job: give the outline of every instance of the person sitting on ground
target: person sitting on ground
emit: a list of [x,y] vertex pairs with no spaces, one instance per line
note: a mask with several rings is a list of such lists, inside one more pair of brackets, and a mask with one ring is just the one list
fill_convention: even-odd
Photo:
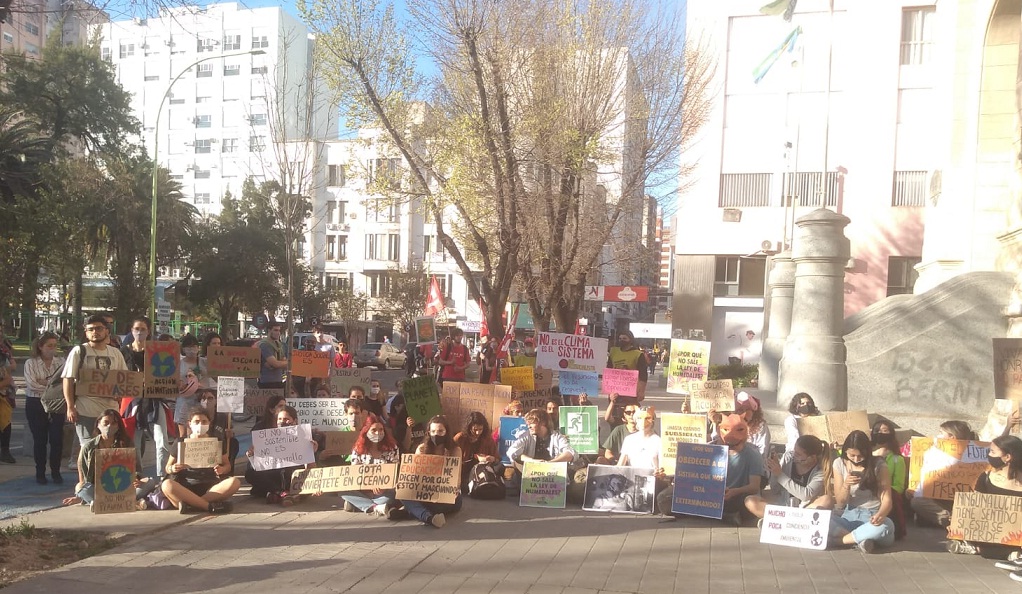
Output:
[[764,459],[769,455],[771,439],[769,428],[764,417],[762,408],[758,399],[743,391],[736,395],[735,413],[741,415],[748,425],[749,429],[748,442],[756,447]]
[[507,456],[512,462],[515,468],[514,482],[520,484],[524,463],[528,461],[574,462],[576,453],[565,436],[556,430],[547,412],[541,409],[532,409],[524,416],[529,432],[516,440],[508,448]]
[[268,398],[263,412],[257,416],[256,421],[251,430],[252,431],[262,430],[276,427],[277,417],[278,413],[289,405],[283,395],[275,395]]
[[799,392],[793,396],[788,407],[789,415],[784,420],[784,427],[787,439],[786,450],[791,450],[800,435],[798,428],[798,419],[822,414],[815,404],[814,399],[808,394],[804,392]]
[[[462,458],[462,452],[453,439],[446,417],[442,415],[436,415],[429,420],[428,427],[428,433],[424,441],[417,446],[414,454],[427,454]],[[446,522],[446,514],[457,512],[462,506],[462,498],[460,490],[453,504],[431,503],[408,500],[402,500],[400,503],[409,514],[424,524],[442,528]]]
[[597,464],[609,465],[616,465],[620,455],[623,442],[627,436],[637,431],[638,427],[634,416],[638,409],[638,404],[628,404],[622,408],[622,415],[624,423],[614,428],[608,437],[601,446],[603,453],[596,461]]
[[653,430],[656,417],[655,409],[650,406],[641,408],[634,414],[635,424],[638,430],[625,437],[621,445],[620,456],[617,463],[618,466],[627,466],[656,471],[660,469],[660,457],[661,441],[660,436]]
[[[973,489],[979,493],[1017,497],[1022,497],[1022,440],[1015,436],[1007,436],[1001,435],[992,440],[987,459],[991,469],[979,476]],[[949,552],[959,554],[980,554],[987,558],[1018,560],[1019,547],[989,543],[975,543],[967,541],[948,539],[946,547]],[[1022,570],[1022,562],[1016,569]]]
[[352,399],[365,400],[366,396],[365,390],[362,386],[358,385],[354,385],[349,388],[347,399]]
[[[618,427],[625,424],[623,411],[627,405],[618,402],[619,395],[615,392],[608,394],[609,403],[604,415],[604,419],[612,431]],[[634,403],[631,408],[635,409]]]
[[875,547],[890,547],[895,541],[895,529],[893,521],[888,517],[892,507],[890,474],[883,459],[874,456],[870,438],[865,432],[856,430],[851,432],[843,442],[840,455],[833,463],[835,509],[845,511],[831,515],[830,539],[832,544],[853,545],[864,553],[872,553]]
[[387,398],[387,392],[382,389],[380,380],[373,379],[371,381],[369,394],[366,397],[364,405],[368,411],[374,414],[379,418],[386,422],[387,416],[384,404]]
[[211,429],[211,416],[207,410],[196,406],[188,416],[189,438],[196,439],[220,439],[222,455],[220,463],[211,468],[193,468],[186,464],[177,460],[177,446],[173,448],[165,469],[170,478],[162,483],[161,488],[165,496],[183,513],[191,511],[207,511],[211,513],[227,513],[233,508],[228,500],[240,489],[240,480],[229,475],[230,467],[228,456],[228,443],[223,434]]
[[[400,462],[400,452],[398,446],[386,424],[370,413],[362,427],[351,454],[352,465],[375,464],[392,464]],[[360,511],[375,516],[380,516],[395,519],[397,511],[394,505],[395,490],[375,488],[368,490],[350,491],[341,493],[345,511],[353,512]]]
[[[512,399],[502,411],[501,416],[523,417],[525,413],[523,406],[520,400],[516,399]],[[495,427],[492,433],[492,436],[495,443],[499,443],[500,439],[500,427]]]
[[[950,524],[953,501],[938,500],[925,497],[916,497],[913,491],[906,490],[905,494],[908,498],[910,507],[916,518],[916,526],[931,526],[946,527]],[[976,440],[977,436],[968,423],[958,420],[950,420],[941,424],[935,439],[953,439],[967,441]],[[907,440],[901,450],[903,457],[907,460],[911,459],[911,440]]]
[[[297,497],[290,493],[291,478],[296,470],[303,469],[302,465],[262,470],[256,470],[251,462],[251,458],[254,454],[254,447],[250,446],[246,454],[249,458],[249,465],[244,477],[251,486],[251,496],[258,498],[264,498],[267,504],[274,504],[278,503],[285,507],[289,507],[297,502]],[[287,405],[277,416],[277,422],[276,427],[286,427],[298,425],[298,415],[296,409]],[[312,442],[314,452],[319,450],[319,445],[314,438]],[[314,464],[306,464],[304,468],[312,468]]]
[[330,387],[329,383],[320,383],[317,387],[315,393],[315,398],[320,399],[327,399],[332,398]]
[[888,470],[892,493],[892,508],[890,516],[895,526],[895,539],[899,540],[907,535],[906,504],[905,495],[908,477],[906,460],[900,453],[900,449],[895,432],[895,427],[893,423],[885,419],[880,419],[873,424],[871,432],[871,438],[873,445],[873,455],[884,460]]
[[498,457],[498,450],[497,443],[492,439],[488,421],[484,415],[478,412],[471,412],[467,420],[463,431],[454,436],[454,442],[460,448],[462,455],[461,487],[464,492],[472,475],[473,468],[478,464],[489,465],[498,476],[503,476],[504,469]]
[[409,416],[403,392],[399,390],[397,393],[388,403],[387,424],[395,440],[399,444],[403,443],[410,429],[407,423]]
[[560,398],[551,396],[545,403],[545,409],[553,427],[557,428],[560,432],[560,424],[559,410],[562,401]]
[[234,430],[228,427],[228,413],[217,413],[217,407],[216,390],[209,388],[202,388],[197,392],[200,406],[207,410],[212,420],[211,432],[218,434],[222,434],[228,442],[228,446],[227,451],[230,469],[228,476],[234,476],[235,462],[240,450],[240,445],[238,440],[235,436]]
[[745,498],[745,507],[753,516],[763,519],[767,505],[774,505],[825,509],[833,506],[833,498],[824,492],[831,481],[830,449],[829,444],[812,435],[798,437],[792,447],[787,449],[779,460],[774,454],[764,462],[770,473],[769,489],[762,495],[750,495]]

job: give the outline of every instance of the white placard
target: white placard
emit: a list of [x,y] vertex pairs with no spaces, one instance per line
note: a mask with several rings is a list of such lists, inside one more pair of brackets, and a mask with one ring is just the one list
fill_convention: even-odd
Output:
[[217,379],[217,411],[227,413],[244,413],[244,377],[232,377],[222,376]]
[[339,398],[318,399],[312,398],[305,398],[292,401],[298,415],[298,422],[311,425],[311,427],[325,431],[351,431],[350,423],[345,411],[345,399]]
[[307,424],[253,431],[252,436],[253,455],[250,460],[253,467],[257,471],[297,466],[315,463],[311,427]]
[[760,538],[761,543],[772,544],[816,550],[825,550],[827,545],[831,515],[831,511],[827,510],[768,505],[763,520]]
[[558,370],[601,371],[605,368],[608,360],[609,339],[591,337],[583,335],[543,332],[539,332],[537,342],[537,356],[536,367]]

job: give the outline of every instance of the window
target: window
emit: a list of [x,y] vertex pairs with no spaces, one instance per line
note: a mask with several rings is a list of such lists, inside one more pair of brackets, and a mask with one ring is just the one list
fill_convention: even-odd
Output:
[[268,73],[268,66],[253,66],[251,69],[251,74],[256,75],[264,75]]
[[264,99],[266,96],[266,81],[259,79],[251,80],[251,86],[250,95],[251,99]]
[[345,224],[347,202],[331,200],[327,202],[326,223],[331,224]]
[[343,261],[347,259],[347,236],[337,236],[337,260]]
[[145,82],[151,82],[160,80],[158,75],[147,75],[143,78]]
[[389,261],[396,262],[400,260],[400,235],[396,234],[390,234],[388,237],[388,245],[387,258]]
[[249,150],[253,152],[260,152],[265,150],[265,136],[251,136],[249,144]]
[[729,297],[762,297],[764,293],[764,286],[766,267],[766,257],[716,256],[715,267],[714,296]]
[[125,58],[134,56],[135,47],[134,44],[125,44],[121,43],[119,49],[119,58]]
[[386,235],[382,234],[366,234],[366,259],[371,260],[378,260],[382,252],[383,246],[386,240]]
[[172,105],[178,105],[183,104],[185,103],[185,99],[181,98],[174,98],[174,96],[170,94],[169,99],[169,103]]
[[214,40],[206,38],[197,38],[197,52],[200,53],[206,52],[210,52],[214,51],[216,43]]
[[210,170],[205,170],[196,168],[194,171],[194,179],[210,179]]
[[353,283],[353,275],[349,273],[347,274],[326,274],[324,279],[326,288],[329,289],[350,291]]
[[228,51],[241,50],[241,34],[231,34],[229,35],[224,35],[223,40],[223,50]]
[[446,261],[446,252],[444,246],[439,241],[437,235],[423,235],[423,248],[424,258],[430,261]]
[[34,44],[28,42],[24,42],[24,52],[30,55],[37,56],[41,53],[40,52],[39,47]]
[[345,183],[345,170],[343,165],[328,165],[328,186],[344,187]]
[[197,72],[197,78],[203,78],[212,77],[213,71],[213,65],[208,63],[203,64],[199,64]]
[[222,153],[233,153],[237,152],[238,148],[238,138],[225,138],[222,142]]
[[253,36],[252,47],[254,49],[265,48],[269,47],[268,36],[264,35]]
[[895,171],[892,198],[892,206],[925,206],[925,201],[927,194],[927,171]]
[[28,33],[32,35],[38,36],[40,32],[39,27],[34,24],[26,21],[23,25],[23,29]]
[[904,66],[909,65],[922,65],[930,63],[933,57],[933,32],[935,25],[935,6],[905,8],[902,14],[902,28],[900,64]]
[[196,96],[195,100],[196,104],[205,103],[210,103],[211,101],[211,96]]
[[[206,154],[211,153],[211,139],[202,139],[200,140],[195,140],[194,149],[195,154]],[[196,172],[196,176],[198,176],[198,172]]]
[[719,202],[719,207],[764,207],[770,205],[770,191],[771,173],[734,173],[721,175]]
[[[109,61],[111,56],[110,48],[103,47],[101,51],[101,56],[103,60]],[[7,43],[13,44],[14,40],[13,34],[9,32],[5,31],[3,33],[3,40]]]
[[[792,200],[797,206],[823,206],[823,200],[821,184],[823,177],[823,172],[800,172],[786,174],[785,183],[785,195],[788,200]],[[835,172],[827,172],[826,205],[833,207],[837,205],[837,200],[840,188],[839,183],[839,174]]]
[[224,76],[236,76],[240,74],[240,65],[235,64],[231,65],[224,65]]
[[327,261],[343,261],[347,259],[347,236],[341,235],[329,235],[327,238]]
[[332,261],[336,260],[336,244],[337,236],[327,236],[327,253],[326,257],[328,261]]
[[441,294],[446,298],[451,298],[451,291],[453,283],[453,275],[436,275]]
[[376,199],[373,208],[376,222],[399,222],[399,205],[387,199]]
[[266,114],[251,114],[249,118],[250,125],[267,125],[267,118]]
[[337,201],[328,201],[326,205],[326,217],[325,222],[328,224],[332,224],[336,223],[335,216],[336,207]]
[[210,197],[210,193],[196,193],[194,198],[195,204],[210,204],[211,202]]
[[377,183],[393,189],[398,189],[400,186],[400,159],[396,158],[388,159],[375,159],[369,161],[369,179],[370,183]]
[[918,276],[915,266],[921,262],[921,257],[890,256],[888,264],[888,281],[887,296],[913,293],[913,289]]
[[211,128],[211,115],[197,115],[194,120],[196,128]]
[[371,273],[367,275],[369,284],[369,291],[370,297],[383,297],[387,296],[391,293],[392,279],[388,273],[382,272],[380,273]]

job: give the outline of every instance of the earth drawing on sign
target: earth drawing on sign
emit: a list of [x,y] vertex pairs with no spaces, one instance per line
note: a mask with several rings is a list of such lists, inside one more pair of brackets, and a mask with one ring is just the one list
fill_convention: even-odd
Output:
[[133,485],[132,476],[128,469],[122,465],[115,465],[107,468],[101,475],[101,483],[105,491],[109,493],[120,493]]
[[153,376],[158,378],[171,377],[176,371],[176,362],[174,357],[169,353],[162,353],[158,352],[153,354],[151,358],[152,370]]

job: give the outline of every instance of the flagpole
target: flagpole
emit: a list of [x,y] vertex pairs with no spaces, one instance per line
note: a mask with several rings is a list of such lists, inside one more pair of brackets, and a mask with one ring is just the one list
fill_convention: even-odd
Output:
[[825,92],[825,117],[823,158],[824,164],[821,185],[822,208],[826,208],[828,204],[829,194],[830,189],[828,180],[829,166],[829,136],[831,101],[831,93],[833,61],[834,17],[834,0],[829,0],[828,58],[827,69],[827,82]]

